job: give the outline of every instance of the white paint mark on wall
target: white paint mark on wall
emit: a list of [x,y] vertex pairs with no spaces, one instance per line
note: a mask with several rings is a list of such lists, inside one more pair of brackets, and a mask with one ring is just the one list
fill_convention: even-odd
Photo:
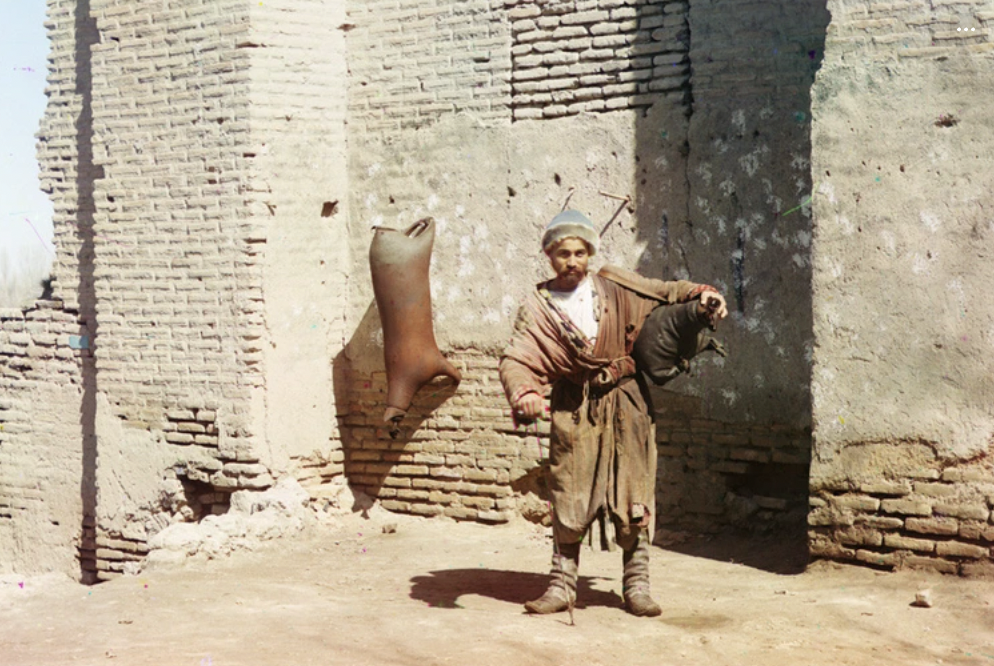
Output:
[[587,170],[591,171],[595,170],[599,162],[599,157],[595,151],[591,150],[585,154],[585,161]]
[[920,214],[920,220],[930,232],[935,233],[942,224],[936,215],[928,211],[922,211]]
[[855,231],[855,227],[849,219],[844,215],[838,214],[840,215],[836,215],[836,223],[841,229],[843,234],[850,237]]
[[957,277],[948,283],[946,288],[947,292],[953,295],[955,302],[956,315],[960,315],[965,316],[967,308],[967,300],[962,281]]
[[826,257],[825,262],[827,265],[829,275],[833,280],[842,278],[845,273],[843,265],[841,262],[835,259],[827,259]]
[[818,189],[819,192],[826,195],[830,203],[838,203],[834,193],[834,187],[830,183],[826,182],[822,182]]
[[514,297],[506,293],[501,300],[501,312],[505,318],[509,318],[516,305],[516,301]]
[[758,171],[760,163],[759,156],[755,150],[754,152],[741,156],[739,160],[740,167],[751,177]]
[[709,162],[703,162],[697,166],[696,172],[702,179],[706,185],[710,186],[712,181],[713,176]]
[[796,243],[802,247],[810,247],[811,242],[812,238],[812,234],[808,231],[804,230],[798,230],[795,235]]
[[367,209],[371,209],[377,204],[378,200],[377,196],[373,193],[368,193],[365,200],[365,205]]
[[368,167],[367,171],[368,177],[373,177],[382,170],[382,166],[378,163],[374,163]]
[[721,394],[727,405],[732,406],[736,403],[739,397],[735,391],[728,389],[722,389]]
[[494,324],[500,323],[501,319],[499,313],[495,310],[491,308],[486,311],[483,316],[483,321],[487,323]]
[[473,239],[468,236],[462,236],[459,241],[460,250],[459,263],[457,272],[457,276],[461,278],[471,277],[475,271],[475,265],[470,258],[474,243]]
[[930,271],[930,263],[934,262],[937,256],[935,252],[932,252],[930,257],[924,256],[918,253],[914,253],[912,256],[912,272],[917,275],[927,275]]
[[723,193],[727,197],[734,193],[736,188],[734,183],[730,179],[726,179],[726,180],[719,184],[719,188]]
[[733,112],[731,120],[732,124],[738,129],[740,133],[744,133],[746,128],[745,111],[740,109]]
[[433,193],[429,195],[427,203],[427,208],[429,212],[434,210],[437,206],[439,202],[439,197]]

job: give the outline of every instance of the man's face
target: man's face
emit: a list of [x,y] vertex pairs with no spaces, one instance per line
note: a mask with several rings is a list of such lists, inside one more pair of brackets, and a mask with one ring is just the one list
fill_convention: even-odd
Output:
[[577,238],[567,238],[554,247],[549,256],[552,267],[556,274],[556,287],[562,290],[573,290],[583,280],[587,272],[589,257],[587,246],[583,241]]

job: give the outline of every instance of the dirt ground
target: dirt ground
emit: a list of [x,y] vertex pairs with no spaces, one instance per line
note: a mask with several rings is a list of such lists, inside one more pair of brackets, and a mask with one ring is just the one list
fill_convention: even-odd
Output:
[[[544,590],[551,546],[544,529],[525,523],[494,527],[382,515],[367,519],[352,515],[311,527],[300,534],[211,561],[190,560],[88,588],[54,576],[0,579],[0,663],[4,666],[74,664],[183,666],[392,665],[470,664],[476,666],[611,664],[765,665],[994,664],[994,583],[915,572],[887,573],[822,563],[804,569],[803,553],[785,539],[764,541],[701,540],[666,549],[653,547],[653,592],[665,610],[660,618],[642,619],[625,614],[620,599],[621,552],[582,551],[579,600],[573,627],[566,613],[541,617],[524,615],[521,604]],[[912,607],[917,590],[930,589],[933,608]]]

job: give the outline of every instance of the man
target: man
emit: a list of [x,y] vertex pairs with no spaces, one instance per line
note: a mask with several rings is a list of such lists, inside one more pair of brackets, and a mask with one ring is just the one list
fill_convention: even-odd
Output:
[[649,595],[649,529],[655,507],[656,445],[646,386],[635,380],[635,365],[629,353],[646,317],[658,304],[700,300],[699,315],[722,319],[727,313],[724,300],[713,288],[684,281],[667,282],[645,278],[627,270],[606,266],[598,275],[588,275],[588,261],[598,250],[599,236],[591,221],[572,209],[558,214],[546,228],[541,243],[555,273],[553,280],[539,284],[518,312],[512,337],[500,360],[500,378],[517,419],[531,422],[545,411],[544,396],[550,393],[551,420],[549,485],[553,506],[554,547],[551,584],[543,596],[524,605],[528,612],[545,614],[571,609],[575,595],[581,539],[596,518],[610,518],[623,556],[623,590],[626,609],[636,616],[658,616],[662,611]]

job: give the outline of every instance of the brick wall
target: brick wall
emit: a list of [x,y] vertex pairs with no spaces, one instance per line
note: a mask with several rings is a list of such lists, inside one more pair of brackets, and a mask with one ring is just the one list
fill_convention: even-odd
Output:
[[487,123],[506,120],[509,114],[510,76],[509,30],[498,3],[487,0],[458,0],[447,3],[428,0],[363,0],[348,3],[347,38],[351,78],[349,93],[350,132],[379,134],[427,126],[443,115],[465,112]]
[[994,471],[988,463],[949,466],[928,465],[899,476],[882,476],[875,480],[843,479],[819,479],[812,484],[811,511],[809,516],[811,553],[815,556],[890,569],[923,568],[961,575],[989,575],[994,573],[994,522],[991,509],[994,505]]
[[[814,445],[811,479],[810,548],[815,556],[888,569],[923,568],[964,575],[991,574],[994,533],[990,519],[994,481],[991,463],[991,394],[990,331],[994,314],[984,297],[994,276],[987,259],[988,227],[992,161],[977,145],[989,145],[994,137],[990,116],[968,97],[993,85],[994,45],[990,2],[925,2],[856,3],[832,1],[824,64],[815,83],[812,171],[821,182],[815,197],[814,325],[817,343],[812,377]],[[917,293],[915,303],[893,298],[902,293]],[[855,284],[872,284],[872,289],[852,289]]]
[[[218,491],[227,492],[243,485],[240,465],[259,461],[252,448],[260,435],[247,405],[252,389],[262,384],[262,279],[253,245],[264,232],[251,215],[248,172],[256,150],[249,144],[247,59],[251,48],[245,2],[124,2],[117,0],[91,0],[90,9],[101,37],[92,54],[93,163],[102,170],[94,185],[95,213],[93,217],[96,383],[97,400],[129,426],[146,432],[177,460],[220,460],[230,471],[214,463],[190,464]],[[98,538],[139,541],[156,527],[143,524],[160,509],[153,499],[128,498],[139,505],[126,510],[101,503]],[[144,473],[111,455],[110,448],[138,446],[105,434],[101,437],[98,487]],[[128,551],[118,557],[97,558],[100,578],[120,572]]]
[[830,45],[858,50],[859,57],[869,60],[892,61],[896,57],[898,62],[920,58],[935,58],[960,53],[974,55],[990,54],[994,48],[994,42],[991,38],[991,28],[994,23],[994,11],[984,1],[955,0],[948,2],[925,3],[908,1],[864,4],[834,3],[833,20],[828,36]]
[[341,462],[341,440],[335,415],[337,409],[331,362],[344,346],[349,279],[347,146],[346,127],[348,70],[345,55],[346,16],[344,3],[330,3],[323,0],[278,0],[251,7],[249,109],[253,152],[247,184],[250,209],[268,231],[253,244],[253,253],[262,268],[267,338],[265,345],[265,434],[276,452],[265,462],[279,472],[290,471],[309,484],[333,479],[335,465]]
[[[342,436],[345,450],[345,472],[350,483],[382,501],[384,508],[399,512],[491,522],[508,522],[516,508],[513,489],[525,492],[534,488],[534,480],[525,478],[531,472],[534,477],[540,454],[538,437],[522,428],[516,431],[497,374],[497,356],[473,350],[459,350],[446,355],[464,376],[456,391],[442,379],[423,388],[417,395],[399,436],[392,440],[382,420],[386,391],[385,372],[353,375],[348,415],[343,418]],[[542,448],[547,455],[547,427],[538,433],[543,439]]]
[[689,78],[689,35],[687,19],[688,3],[660,0],[641,2],[634,0],[554,0],[550,2],[531,2],[524,0],[507,0],[505,4],[511,25],[513,85],[512,107],[515,119],[551,118],[583,112],[601,112],[630,108],[645,108],[667,99],[683,102]]
[[247,99],[248,20],[242,3],[187,2],[170,9],[157,2],[92,1],[91,7],[102,37],[93,50],[93,153],[104,176],[96,181],[95,243],[99,333],[96,338],[100,390],[117,404],[121,418],[164,424],[166,410],[192,395],[209,395],[230,404],[244,400],[250,387],[260,384],[260,356],[255,342],[261,335],[261,279],[252,247],[259,233],[246,208],[247,170],[254,153],[248,144]]
[[700,413],[693,398],[658,389],[655,394],[659,464],[657,476],[657,507],[660,525],[673,530],[700,532],[711,532],[727,527],[754,532],[762,532],[803,525],[808,503],[807,477],[811,444],[810,432],[787,425],[727,423],[694,415]]
[[[516,512],[540,521],[545,519],[542,460],[548,456],[548,423],[540,423],[538,430],[514,425],[497,373],[499,353],[457,349],[447,356],[462,372],[465,380],[454,390],[442,380],[419,391],[398,438],[393,440],[381,419],[387,383],[384,372],[353,375],[348,415],[342,417],[345,465],[330,464],[332,474],[344,471],[350,483],[382,501],[385,508],[400,512],[503,523]],[[810,456],[810,434],[792,428],[730,424],[694,417],[693,401],[668,391],[656,391],[659,462],[657,481],[657,525],[671,530],[714,531],[725,526],[760,531],[801,524],[808,509],[806,474]]]
[[92,163],[92,154],[89,150],[91,109],[86,92],[90,84],[88,62],[89,47],[97,38],[96,26],[87,17],[88,3],[74,0],[48,0],[46,27],[51,46],[46,92],[49,106],[40,123],[37,148],[40,171],[41,189],[48,193],[53,205],[54,240],[56,255],[52,268],[54,296],[64,302],[68,308],[78,308],[80,291],[91,278],[80,273],[80,265],[92,262],[92,245],[89,241],[93,207],[92,186],[79,187],[80,183],[90,183],[100,172]]
[[0,566],[5,572],[36,573],[53,570],[78,571],[87,559],[92,569],[92,532],[92,522],[84,527],[83,503],[79,482],[83,473],[83,434],[80,427],[80,402],[83,358],[90,354],[80,334],[86,335],[78,316],[56,301],[38,301],[30,310],[0,309],[0,552],[4,553]]
[[[35,367],[64,378],[55,395],[82,415],[79,451],[68,453],[90,493],[71,507],[83,520],[51,541],[78,539],[83,568],[105,579],[127,571],[144,553],[148,536],[169,523],[225,511],[232,490],[267,488],[280,474],[294,474],[317,495],[344,476],[397,511],[487,522],[505,522],[517,511],[541,520],[539,465],[547,434],[515,431],[497,377],[497,359],[515,304],[545,268],[531,240],[572,190],[575,204],[610,216],[615,202],[601,200],[599,191],[633,194],[635,212],[623,211],[607,232],[605,254],[656,276],[709,282],[728,295],[732,316],[720,332],[732,355],[699,362],[700,380],[669,386],[658,402],[660,526],[694,530],[791,524],[802,511],[811,447],[812,269],[812,180],[811,86],[829,48],[854,49],[876,64],[989,54],[989,13],[977,3],[835,5],[831,27],[824,2],[565,0],[381,0],[328,5],[318,0],[265,2],[49,0],[49,30],[53,40],[50,100],[39,148],[44,182],[56,209],[55,297],[66,304],[10,316],[0,364],[10,386],[33,386]],[[981,465],[944,460],[922,477],[876,470],[870,479],[819,473],[813,482],[812,545],[824,556],[884,566],[918,564],[970,574],[989,556],[990,491]],[[365,260],[371,223],[404,226],[425,213],[437,216],[439,232],[432,284],[440,340],[466,377],[457,390],[439,383],[422,390],[396,441],[381,426],[385,380]],[[0,405],[11,432],[3,450],[10,471],[49,444],[21,398]],[[4,477],[0,533],[13,536],[39,489]],[[91,354],[65,350],[59,340],[69,334],[88,338]]]
[[[662,233],[669,244],[663,260],[665,274],[713,284],[727,297],[730,313],[717,335],[729,349],[728,359],[704,358],[697,362],[698,378],[669,386],[660,403],[660,484],[661,515],[678,529],[711,530],[724,525],[763,530],[803,524],[810,452],[810,360],[812,343],[810,279],[811,211],[801,204],[811,191],[810,88],[821,61],[827,15],[823,3],[710,1],[691,3],[687,13],[692,106],[685,137],[687,208],[670,212]],[[643,131],[644,142],[656,139]],[[652,180],[642,186],[651,191]]]
[[[600,190],[633,194],[635,214],[622,213],[605,234],[604,260],[640,267],[648,276],[704,280],[731,294],[738,278],[751,298],[720,333],[734,350],[727,362],[706,361],[707,380],[686,383],[666,397],[674,405],[661,428],[660,514],[667,527],[710,530],[722,525],[777,524],[802,520],[807,475],[810,296],[806,302],[808,212],[782,224],[774,218],[788,197],[802,198],[808,175],[808,106],[800,124],[793,112],[806,97],[817,64],[800,47],[817,42],[824,15],[798,19],[786,5],[775,4],[759,17],[749,4],[556,0],[549,2],[501,2],[479,21],[506,23],[512,86],[507,104],[513,123],[472,127],[437,116],[435,124],[420,122],[416,107],[405,106],[386,76],[434,85],[459,75],[437,71],[429,60],[390,59],[358,39],[373,31],[352,9],[348,39],[352,96],[349,127],[367,127],[370,99],[407,116],[406,125],[391,121],[389,134],[358,131],[350,140],[350,199],[357,224],[352,234],[355,278],[351,283],[352,351],[340,360],[365,390],[382,390],[382,376],[375,375],[377,320],[366,278],[367,225],[403,226],[428,213],[439,221],[432,272],[432,290],[436,327],[443,347],[484,350],[503,345],[517,300],[547,270],[530,243],[574,186],[573,204],[588,210]],[[353,412],[342,414],[346,475],[389,495],[396,465],[418,453],[376,434],[381,407],[374,394],[346,400]],[[735,36],[743,22],[756,30],[767,28],[799,58],[782,61],[760,92],[737,98],[744,122],[723,94],[733,81],[696,66],[720,59],[725,70],[754,70],[752,38]],[[376,24],[413,47],[423,21]],[[504,482],[523,501],[534,475],[534,460]],[[448,420],[443,433],[479,441],[483,433]],[[508,410],[502,398],[489,403],[471,394],[464,399],[484,409]],[[408,488],[408,510],[426,511],[424,496]],[[387,447],[393,460],[361,449],[369,443]],[[511,427],[507,413],[490,426],[498,433]],[[463,11],[464,3],[449,2],[438,12]],[[367,464],[387,481],[364,478]],[[404,467],[406,473],[432,475],[432,469]],[[722,136],[735,124],[744,125],[734,137]],[[764,153],[753,132],[762,126],[763,136]],[[727,182],[739,183],[737,198],[727,190]],[[603,213],[608,220],[617,204],[611,200]],[[437,422],[429,417],[421,429],[434,430]],[[690,83],[700,80],[701,97]]]

